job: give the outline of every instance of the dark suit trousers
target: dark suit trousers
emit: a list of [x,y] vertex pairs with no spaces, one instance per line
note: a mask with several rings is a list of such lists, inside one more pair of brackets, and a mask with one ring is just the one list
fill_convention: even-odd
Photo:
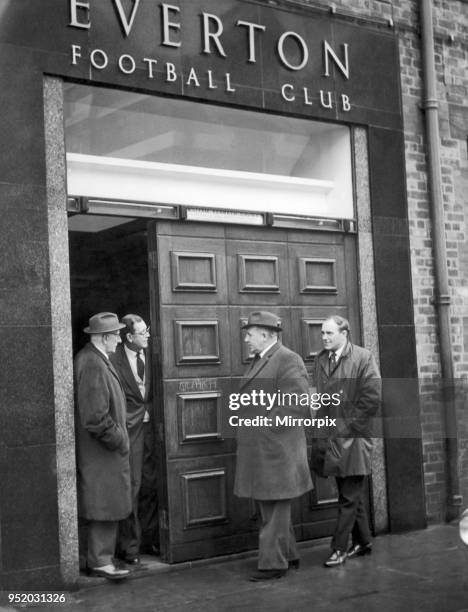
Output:
[[144,423],[144,448],[142,476],[138,507],[141,530],[141,551],[154,554],[159,548],[159,530],[158,507],[157,482],[157,464],[155,448],[155,438],[152,422]]
[[289,560],[298,559],[298,554],[294,532],[291,519],[291,500],[257,500],[260,510],[262,523],[259,535],[259,546],[258,569],[287,569]]
[[333,550],[347,551],[350,533],[352,536],[352,543],[365,545],[371,541],[371,534],[366,510],[364,502],[364,497],[366,476],[362,475],[356,475],[358,476],[336,477],[336,481],[339,494],[338,521],[332,541],[332,546]]
[[141,421],[140,423],[128,430],[130,441],[130,462],[131,482],[132,504],[132,512],[126,519],[119,521],[118,537],[117,542],[117,554],[129,557],[139,555],[141,532],[138,516],[138,502],[142,476],[144,441],[144,425]]

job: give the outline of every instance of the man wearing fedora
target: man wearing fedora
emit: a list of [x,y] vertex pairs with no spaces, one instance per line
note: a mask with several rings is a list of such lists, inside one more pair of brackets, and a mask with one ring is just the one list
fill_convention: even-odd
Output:
[[103,312],[90,317],[88,326],[84,330],[90,337],[90,341],[75,357],[75,381],[77,414],[76,423],[77,455],[78,512],[81,523],[85,522],[87,530],[86,557],[88,571],[93,575],[106,577],[111,580],[120,580],[129,574],[129,570],[116,568],[113,562],[116,543],[118,521],[127,517],[132,509],[129,458],[129,439],[126,427],[126,408],[125,395],[117,373],[109,359],[121,341],[120,330],[125,327],[114,313]]
[[[255,499],[262,515],[259,539],[258,571],[249,578],[253,581],[276,579],[285,575],[289,567],[299,568],[299,560],[291,518],[291,501],[313,488],[308,465],[305,431],[301,425],[293,426],[275,425],[276,417],[307,417],[308,408],[298,405],[293,396],[310,393],[307,372],[300,356],[282,345],[279,336],[281,321],[276,315],[266,311],[256,311],[249,315],[247,323],[242,328],[246,330],[245,341],[254,357],[242,380],[240,392],[257,398],[269,393],[271,397],[278,392],[277,399],[268,411],[256,401],[242,408],[239,417],[255,417],[256,413],[271,420],[271,424],[257,427],[237,426],[237,456],[234,492],[237,496]],[[281,401],[289,395],[291,400]]]

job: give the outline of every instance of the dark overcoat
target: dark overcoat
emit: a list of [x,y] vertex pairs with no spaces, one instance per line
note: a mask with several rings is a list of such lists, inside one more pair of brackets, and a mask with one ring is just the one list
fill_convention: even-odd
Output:
[[77,355],[75,361],[75,379],[77,415],[76,422],[77,457],[77,476],[79,515],[84,519],[103,521],[116,521],[126,518],[131,512],[131,496],[129,454],[129,439],[126,427],[126,405],[124,392],[117,373],[108,358],[89,342]]
[[324,474],[342,477],[369,474],[371,470],[371,456],[373,445],[372,437],[373,433],[372,420],[380,408],[381,400],[381,377],[375,360],[369,350],[347,342],[333,372],[329,373],[329,350],[322,350],[316,360],[316,376],[317,392],[331,395],[335,393],[339,394],[339,404],[335,406],[322,407],[316,415],[317,419],[326,416],[337,419],[337,425],[327,428],[327,441],[324,464]]
[[[293,402],[290,406],[288,401],[276,401],[271,410],[249,406],[239,409],[238,414],[240,418],[250,418],[256,415],[272,418],[273,426],[237,426],[237,456],[234,492],[237,496],[263,500],[293,499],[313,488],[308,464],[305,432],[303,426],[276,426],[276,417],[291,416],[297,418],[309,417],[308,408]],[[256,391],[304,394],[310,393],[306,369],[300,356],[277,342],[266,354],[249,368],[241,384],[240,393],[251,393]]]

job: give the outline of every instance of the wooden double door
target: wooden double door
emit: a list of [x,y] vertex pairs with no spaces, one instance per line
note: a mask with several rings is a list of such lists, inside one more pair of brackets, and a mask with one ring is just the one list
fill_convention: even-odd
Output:
[[[355,235],[333,232],[321,232],[213,224],[174,222],[151,222],[149,229],[149,264],[154,364],[156,385],[155,416],[159,470],[160,525],[162,560],[174,562],[242,551],[257,546],[257,510],[253,501],[233,496],[236,444],[231,429],[225,426],[229,415],[228,396],[236,387],[249,362],[241,328],[251,310],[273,311],[281,318],[283,326],[282,342],[301,355],[312,377],[314,356],[321,349],[320,326],[326,316],[336,312],[350,319],[355,339],[360,339]],[[298,541],[332,534],[336,514],[336,493],[332,479],[315,479],[315,490],[294,501],[293,520]]]

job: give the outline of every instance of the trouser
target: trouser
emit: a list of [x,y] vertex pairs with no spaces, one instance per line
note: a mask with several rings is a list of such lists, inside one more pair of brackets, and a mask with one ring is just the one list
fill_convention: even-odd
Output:
[[141,551],[154,554],[159,548],[159,531],[158,508],[157,483],[157,463],[154,438],[154,432],[151,422],[144,424],[144,443],[142,477],[138,508],[141,531]]
[[118,521],[100,521],[79,519],[80,543],[80,563],[81,567],[94,568],[105,566],[113,563],[113,559],[115,552],[118,525]]
[[298,559],[298,554],[294,532],[291,519],[291,500],[287,500],[257,500],[260,510],[262,523],[260,528],[259,541],[258,569],[287,569],[289,560]]
[[144,424],[141,422],[129,431],[130,445],[130,464],[131,482],[132,510],[130,514],[127,518],[120,521],[118,526],[117,553],[119,556],[128,557],[139,555],[141,532],[138,516],[138,506],[142,475],[144,440]]
[[364,545],[371,541],[371,534],[364,499],[366,476],[362,475],[336,478],[339,495],[338,517],[337,524],[331,545],[334,550],[347,551],[348,547],[349,535],[352,534],[352,543]]

